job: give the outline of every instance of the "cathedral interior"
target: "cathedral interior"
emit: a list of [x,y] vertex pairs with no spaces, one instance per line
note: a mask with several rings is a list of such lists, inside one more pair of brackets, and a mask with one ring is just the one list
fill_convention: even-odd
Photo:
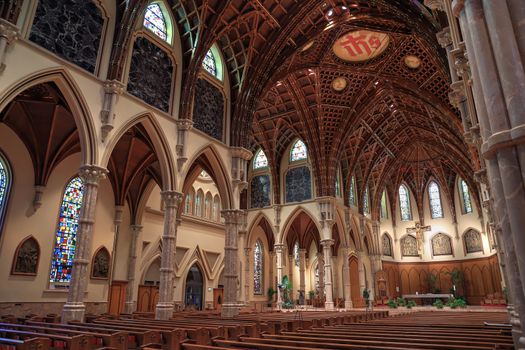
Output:
[[154,319],[169,320],[176,312],[215,312],[226,320],[249,310],[260,313],[288,309],[319,310],[386,310],[392,301],[414,297],[419,307],[426,303],[422,295],[461,297],[469,310],[498,309],[507,316],[516,349],[525,344],[522,331],[525,320],[525,211],[525,1],[513,0],[3,0],[0,9],[0,316],[59,315],[63,323],[92,315],[151,314]]

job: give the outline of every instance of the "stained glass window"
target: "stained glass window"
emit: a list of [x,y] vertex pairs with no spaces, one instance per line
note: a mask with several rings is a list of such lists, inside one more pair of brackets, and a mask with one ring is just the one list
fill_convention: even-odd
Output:
[[350,204],[355,206],[356,205],[355,194],[355,178],[356,177],[352,176],[350,184],[349,195],[349,200]]
[[220,200],[217,194],[214,198],[213,209],[214,213],[213,217],[215,221],[220,221],[221,216],[220,211]]
[[211,49],[206,53],[206,54],[203,60],[202,65],[205,70],[209,73],[218,78],[218,73],[216,61],[215,57]]
[[369,198],[368,187],[366,187],[365,190],[363,198],[363,213],[365,214],[369,214]]
[[293,250],[295,266],[299,267],[300,263],[299,245],[297,241],[294,246],[294,250]]
[[307,159],[307,151],[306,146],[302,140],[297,140],[295,144],[293,146],[291,150],[290,157],[290,161],[296,161],[300,160]]
[[195,216],[201,217],[202,215],[202,208],[203,196],[204,198],[202,191],[201,192],[200,189],[195,198]]
[[9,183],[10,180],[8,176],[7,168],[0,153],[0,224],[2,223],[3,215],[6,206]]
[[319,290],[320,285],[319,280],[319,264],[320,263],[316,264],[315,270],[314,274],[315,272],[315,286],[316,290]]
[[261,148],[256,154],[254,158],[253,167],[253,169],[262,169],[268,167],[268,160],[265,154]]
[[472,206],[471,199],[467,183],[463,180],[461,180],[460,183],[460,191],[462,195],[463,203],[463,210],[465,214],[473,212],[472,211]]
[[432,181],[429,185],[428,189],[429,193],[430,206],[431,216],[433,219],[438,218],[443,218],[443,212],[441,203],[440,192],[438,184],[436,182]]
[[263,251],[262,242],[259,240],[257,240],[255,245],[254,254],[254,294],[259,295],[263,295]]
[[143,25],[164,41],[167,41],[168,37],[167,27],[165,18],[160,7],[158,3],[152,3],[147,7],[144,19]]
[[205,200],[205,211],[203,216],[204,216],[207,218],[211,218],[211,194],[207,194]]
[[337,172],[335,184],[335,188],[336,196],[339,197],[341,196],[340,183],[339,172]]
[[190,214],[191,212],[191,206],[192,196],[191,194],[187,194],[185,200],[185,207],[184,211],[186,214]]
[[381,199],[381,219],[387,219],[388,217],[387,199],[386,195],[386,191],[383,191]]
[[70,181],[65,190],[60,210],[59,221],[55,241],[50,277],[50,282],[69,282],[71,278],[71,274],[76,245],[76,236],[78,225],[78,221],[83,198],[83,182],[81,178],[77,177]]
[[407,221],[412,220],[412,216],[410,202],[409,192],[405,185],[401,185],[399,188],[399,198],[400,208],[401,220],[403,221]]
[[209,174],[206,171],[202,170],[199,176],[206,179],[210,179],[211,178]]

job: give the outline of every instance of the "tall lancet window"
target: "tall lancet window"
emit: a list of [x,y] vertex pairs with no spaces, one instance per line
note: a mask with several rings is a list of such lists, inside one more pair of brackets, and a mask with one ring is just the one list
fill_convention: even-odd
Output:
[[152,3],[147,7],[144,19],[143,25],[164,41],[168,41],[168,32],[166,20],[161,8],[158,3]]
[[55,240],[50,277],[50,282],[55,283],[65,283],[70,282],[76,246],[76,235],[78,227],[78,221],[82,204],[83,196],[83,182],[81,178],[77,177],[70,181],[65,190],[60,210],[59,220]]
[[299,245],[297,241],[296,241],[294,245],[293,253],[294,255],[294,262],[296,267],[299,267],[300,263]]
[[468,186],[466,182],[462,179],[460,181],[460,192],[462,196],[463,204],[463,211],[466,215],[467,214],[472,212],[472,206],[471,199]]
[[368,214],[370,213],[369,208],[369,191],[367,186],[365,189],[365,191],[363,197],[363,212],[364,214]]
[[412,220],[412,215],[410,201],[410,197],[409,192],[405,185],[402,184],[399,188],[399,200],[400,208],[401,220],[404,221],[408,221]]
[[259,295],[263,295],[263,262],[264,264],[263,257],[263,248],[261,240],[257,240],[255,244],[254,255],[254,294]]
[[355,178],[356,177],[352,176],[350,184],[349,195],[349,201],[350,205],[356,205],[355,190]]
[[6,212],[8,192],[10,186],[11,178],[10,180],[7,164],[4,160],[0,152],[0,231],[1,233],[2,224],[5,212]]
[[388,219],[388,211],[387,200],[386,191],[383,191],[381,199],[381,209],[380,216],[381,214],[381,219]]
[[434,181],[432,181],[429,185],[428,190],[429,194],[430,206],[431,215],[432,219],[441,218],[443,218],[443,212],[441,203],[440,192],[438,184]]

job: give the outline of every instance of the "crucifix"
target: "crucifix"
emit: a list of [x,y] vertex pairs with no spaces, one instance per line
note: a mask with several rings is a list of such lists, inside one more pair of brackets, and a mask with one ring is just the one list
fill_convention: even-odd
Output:
[[420,222],[416,222],[414,227],[411,228],[407,228],[407,233],[416,233],[417,246],[418,250],[418,253],[421,257],[423,254],[423,236],[424,232],[426,232],[431,231],[431,227],[430,225],[426,226],[421,226]]

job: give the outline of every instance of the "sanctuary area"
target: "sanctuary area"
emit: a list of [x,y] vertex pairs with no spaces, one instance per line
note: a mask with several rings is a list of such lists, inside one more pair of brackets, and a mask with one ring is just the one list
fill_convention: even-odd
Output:
[[0,5],[0,349],[314,349],[525,349],[525,48],[525,0],[1,0]]

